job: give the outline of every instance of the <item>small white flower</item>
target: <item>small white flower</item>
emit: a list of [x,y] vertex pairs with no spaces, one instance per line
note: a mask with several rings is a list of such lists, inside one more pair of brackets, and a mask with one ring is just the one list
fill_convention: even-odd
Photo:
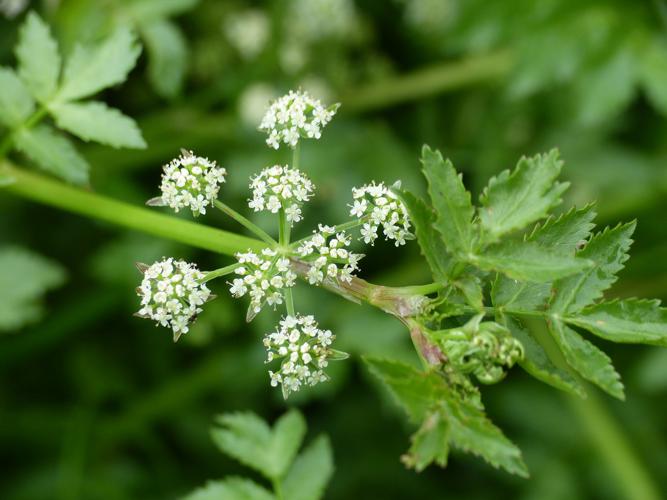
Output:
[[319,139],[321,135],[321,130],[331,121],[340,104],[324,107],[321,102],[303,91],[292,91],[272,103],[266,112],[258,129],[267,133],[268,137],[266,141],[267,145],[275,149],[279,148],[281,143],[288,145],[292,148],[296,147],[301,138],[312,138]]
[[313,316],[305,316],[297,314],[296,316],[287,315],[279,323],[279,328],[275,331],[266,335],[263,342],[267,352],[267,364],[276,360],[281,360],[280,368],[277,372],[269,371],[271,386],[275,387],[281,384],[284,397],[288,397],[289,393],[297,391],[303,386],[312,386],[328,379],[323,370],[328,364],[328,359],[332,352],[329,347],[335,338],[331,331],[319,329],[318,325]]
[[278,213],[282,207],[285,211],[288,222],[292,225],[302,219],[301,205],[313,196],[314,185],[301,171],[285,166],[276,165],[264,169],[256,176],[251,179],[250,187],[253,197],[249,201],[249,207],[256,212],[266,210],[272,213]]
[[382,183],[378,184],[373,183],[352,190],[353,196],[353,203],[350,207],[350,215],[361,219],[367,217],[367,221],[363,223],[360,232],[362,241],[373,245],[378,236],[379,227],[382,227],[382,232],[386,240],[394,240],[396,246],[404,245],[407,239],[412,239],[413,235],[410,231],[411,226],[407,210],[404,205],[393,192]]
[[157,262],[148,267],[143,271],[144,275],[141,285],[137,288],[137,293],[141,298],[141,309],[137,312],[138,316],[152,319],[163,326],[172,328],[175,341],[189,330],[189,325],[202,310],[200,306],[211,298],[210,291],[205,284],[200,283],[204,276],[194,264],[169,258]]
[[358,263],[363,255],[350,252],[348,248],[351,243],[351,238],[343,231],[336,232],[334,227],[320,225],[312,237],[302,242],[297,249],[297,253],[302,260],[310,265],[306,276],[310,284],[321,284],[325,278],[344,281],[349,283],[352,279],[353,273],[358,270]]
[[206,213],[206,208],[217,198],[221,183],[225,183],[226,170],[218,166],[215,161],[210,161],[206,158],[196,156],[190,151],[183,151],[182,155],[163,167],[162,181],[160,188],[163,195],[157,199],[149,200],[148,205],[166,205],[172,208],[177,212],[184,208],[189,208],[195,216]]
[[283,304],[283,289],[294,286],[296,279],[296,274],[291,270],[288,259],[280,255],[272,249],[264,249],[259,254],[251,251],[236,254],[237,261],[243,265],[234,270],[238,277],[229,283],[231,296],[238,298],[249,295],[251,299],[249,317],[251,318],[259,312],[265,303],[271,306]]

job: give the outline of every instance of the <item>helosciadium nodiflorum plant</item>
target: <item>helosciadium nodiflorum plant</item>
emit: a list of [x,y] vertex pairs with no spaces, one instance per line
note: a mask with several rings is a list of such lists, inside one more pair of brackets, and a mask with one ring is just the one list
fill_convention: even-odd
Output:
[[[557,181],[562,166],[557,151],[520,160],[516,168],[493,177],[475,205],[453,165],[425,145],[421,160],[428,187],[428,201],[400,187],[374,182],[352,189],[348,206],[352,220],[332,227],[321,223],[308,235],[293,242],[292,237],[316,188],[298,164],[300,141],[319,138],[338,106],[326,107],[303,92],[291,92],[271,104],[259,128],[268,135],[269,147],[289,146],[293,152],[291,165],[270,165],[251,178],[248,209],[276,214],[277,240],[217,198],[226,170],[189,152],[165,167],[160,203],[176,209],[189,207],[196,216],[214,205],[258,236],[252,248],[237,248],[236,263],[202,274],[192,264],[167,259],[145,268],[139,293],[142,298],[140,314],[174,330],[174,339],[185,332],[211,296],[206,283],[224,276],[233,298],[249,297],[248,321],[265,308],[284,311],[275,329],[264,336],[270,385],[281,387],[284,396],[326,380],[327,363],[347,356],[334,348],[335,333],[318,324],[314,316],[297,311],[291,292],[298,278],[311,285],[321,286],[352,301],[369,303],[405,324],[423,368],[371,356],[364,359],[414,421],[421,424],[403,461],[419,471],[433,462],[445,466],[451,446],[469,451],[510,472],[526,476],[520,450],[486,417],[478,385],[498,383],[516,365],[541,381],[574,394],[584,395],[583,378],[622,400],[624,387],[608,356],[582,335],[584,331],[614,342],[667,345],[667,312],[658,301],[627,299],[607,301],[603,296],[627,261],[634,222],[594,233],[592,205],[552,214],[568,184]],[[356,276],[363,256],[352,245],[373,244],[380,238],[398,247],[415,238],[434,279],[430,284],[400,287],[375,286]]]

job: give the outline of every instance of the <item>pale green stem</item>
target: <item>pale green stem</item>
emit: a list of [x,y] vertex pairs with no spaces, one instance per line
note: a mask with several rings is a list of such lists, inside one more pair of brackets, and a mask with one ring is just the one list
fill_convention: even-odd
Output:
[[237,263],[214,270],[206,273],[204,277],[201,281],[201,283],[205,283],[211,280],[233,273],[237,268],[241,266],[241,264],[237,262]]
[[[337,225],[333,227],[335,232],[348,231],[346,230],[352,229],[361,225],[367,221],[370,217],[370,215],[366,215],[361,218],[350,221]],[[296,248],[302,243],[312,238],[312,235],[295,241],[290,244],[290,248]]]
[[270,245],[274,247],[277,243],[273,238],[255,224],[224,203],[219,200],[215,200],[214,203],[217,208],[245,227],[258,237]]
[[446,286],[441,283],[429,283],[431,284],[409,286],[401,287],[397,287],[397,290],[400,290],[401,293],[407,295],[427,295],[442,290]]

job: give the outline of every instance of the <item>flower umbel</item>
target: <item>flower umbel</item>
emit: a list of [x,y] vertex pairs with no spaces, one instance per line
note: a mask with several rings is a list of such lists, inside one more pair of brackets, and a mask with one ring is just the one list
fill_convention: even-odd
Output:
[[162,326],[169,327],[173,330],[174,342],[183,334],[189,332],[189,325],[202,310],[200,306],[212,298],[211,293],[205,284],[199,283],[204,276],[202,272],[197,269],[196,265],[184,261],[167,258],[148,266],[139,265],[145,276],[137,289],[137,293],[141,298],[141,309],[137,312],[138,316],[152,319]]
[[310,265],[307,275],[308,283],[313,284],[320,284],[326,279],[340,280],[349,283],[352,279],[353,274],[358,268],[358,263],[364,255],[348,251],[352,238],[343,231],[336,232],[334,227],[322,225],[320,224],[312,237],[302,242],[297,249],[298,256]]
[[279,322],[279,328],[274,332],[267,334],[264,338],[264,345],[267,350],[267,363],[277,360],[281,360],[280,368],[277,372],[269,371],[272,387],[281,385],[284,397],[287,398],[290,392],[295,392],[305,385],[312,386],[329,379],[322,369],[327,368],[329,357],[336,352],[329,349],[335,337],[330,330],[323,330],[318,328],[318,324],[312,315],[304,316],[298,314],[294,316],[288,315]]
[[166,205],[172,208],[177,212],[183,208],[189,208],[195,216],[206,213],[206,208],[217,198],[220,186],[225,180],[226,170],[218,166],[215,161],[210,161],[206,158],[196,156],[190,151],[182,151],[181,155],[163,167],[162,181],[160,187],[162,194],[161,198],[149,200],[148,205]]
[[361,228],[361,238],[366,243],[374,244],[378,236],[378,231],[381,225],[386,240],[395,240],[395,246],[405,245],[406,239],[412,239],[413,235],[409,232],[411,226],[407,210],[404,205],[393,192],[382,183],[377,184],[373,183],[357,188],[353,188],[353,203],[350,207],[350,215],[362,219],[366,219]]
[[251,299],[250,307],[248,311],[248,321],[252,320],[257,313],[259,313],[265,302],[272,306],[283,303],[283,289],[294,286],[297,275],[290,268],[289,259],[278,254],[274,249],[264,249],[259,254],[251,251],[236,254],[236,258],[241,265],[234,272],[240,277],[235,279],[230,283],[230,292],[236,299],[248,294]]
[[274,149],[279,149],[281,142],[294,148],[301,138],[310,138],[319,139],[323,128],[329,123],[337,111],[339,103],[325,108],[320,101],[310,96],[307,92],[299,91],[292,91],[272,103],[265,114],[259,127],[260,131],[266,132],[269,136],[265,142]]
[[255,212],[266,210],[277,214],[282,207],[285,211],[286,217],[290,225],[301,220],[301,205],[312,197],[314,190],[314,185],[301,171],[285,166],[276,165],[264,169],[258,175],[251,179],[250,187],[252,191],[253,198],[249,201],[249,205]]

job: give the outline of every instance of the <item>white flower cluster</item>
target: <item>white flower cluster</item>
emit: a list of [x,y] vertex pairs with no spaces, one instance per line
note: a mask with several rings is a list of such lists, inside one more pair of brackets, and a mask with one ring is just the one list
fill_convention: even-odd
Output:
[[298,314],[294,316],[289,315],[280,321],[278,330],[265,336],[264,343],[267,350],[267,363],[278,359],[282,360],[280,368],[277,372],[269,371],[272,387],[282,385],[283,394],[286,399],[290,392],[296,392],[304,385],[314,385],[329,379],[323,370],[328,364],[328,358],[331,352],[329,347],[335,338],[330,330],[320,330],[312,315],[304,316]]
[[234,271],[240,277],[233,280],[230,284],[230,292],[234,297],[239,298],[247,294],[251,297],[250,312],[250,318],[259,313],[264,303],[274,306],[283,303],[283,289],[294,286],[296,279],[296,274],[291,270],[288,258],[279,255],[274,249],[263,249],[260,254],[250,251],[243,253],[237,253],[236,257],[241,266]]
[[[226,170],[218,166],[215,161],[210,161],[206,158],[196,156],[190,151],[183,151],[181,156],[173,160],[163,168],[162,180],[160,188],[162,193],[159,203],[171,207],[177,212],[183,208],[190,208],[195,216],[206,213],[206,207],[212,203],[217,197],[221,184],[225,182]],[[154,200],[150,200],[148,204],[153,204]]]
[[256,176],[251,179],[250,187],[252,191],[253,198],[249,201],[249,205],[255,212],[266,210],[276,214],[283,207],[287,220],[291,225],[301,220],[301,205],[312,197],[314,190],[314,184],[300,171],[286,166],[275,165],[264,169]]
[[286,17],[287,29],[287,34],[301,44],[315,43],[330,39],[335,39],[345,42],[357,38],[360,33],[361,24],[355,8],[354,1],[350,0],[290,0],[289,13]]
[[144,276],[141,284],[136,290],[141,299],[142,308],[138,311],[137,316],[151,319],[163,326],[172,328],[175,342],[183,334],[188,332],[190,323],[201,310],[200,306],[212,297],[210,291],[200,280],[205,276],[197,269],[196,265],[179,260],[168,258],[153,264],[143,270]]
[[274,149],[279,149],[281,142],[295,148],[301,138],[320,138],[322,129],[331,121],[339,106],[337,103],[325,109],[320,101],[310,96],[307,92],[297,91],[291,91],[286,95],[282,96],[270,105],[258,129],[270,135],[265,142]]
[[348,248],[352,238],[343,231],[336,232],[334,227],[319,224],[318,231],[314,231],[314,236],[304,241],[297,249],[298,255],[311,266],[307,273],[307,278],[310,284],[321,284],[326,278],[351,282],[353,273],[358,269],[358,262],[363,258],[362,254],[350,252]]
[[353,188],[353,205],[351,205],[350,215],[360,218],[369,218],[362,226],[361,235],[364,242],[372,244],[377,239],[379,227],[382,226],[385,238],[389,240],[395,240],[395,245],[399,246],[405,244],[406,239],[410,239],[414,236],[409,231],[411,226],[406,208],[393,192],[382,183],[378,184],[373,183],[359,188]]
[[270,37],[270,20],[264,11],[257,9],[249,9],[244,11],[233,13],[226,19],[223,26],[223,30],[229,42],[238,52],[241,57],[246,60],[251,60],[257,57],[265,47]]

